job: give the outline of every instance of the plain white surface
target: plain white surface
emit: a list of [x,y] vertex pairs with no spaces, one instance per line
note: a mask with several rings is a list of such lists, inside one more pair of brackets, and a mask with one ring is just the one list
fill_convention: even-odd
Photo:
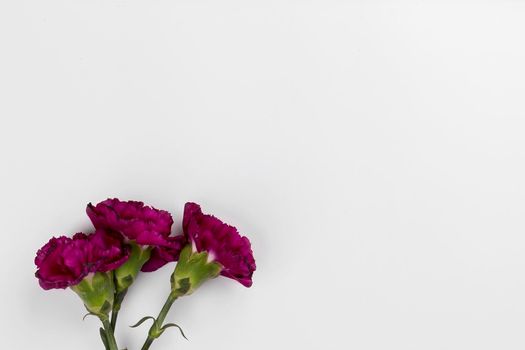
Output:
[[[112,196],[141,200],[174,213],[179,227],[184,201],[197,201],[208,211],[235,225],[252,240],[258,267],[251,290],[225,279],[213,280],[191,297],[176,304],[168,319],[182,325],[191,341],[187,342],[174,330],[166,333],[151,349],[355,349],[362,350],[523,349],[525,324],[525,202],[525,83],[525,5],[516,1],[454,1],[449,3],[348,1],[269,1],[9,0],[0,2],[0,119],[2,256],[0,297],[2,349],[100,349],[97,319],[80,320],[85,311],[72,291],[42,291],[33,276],[35,251],[53,234],[67,234],[89,228],[84,205]],[[172,265],[154,274],[142,275],[125,302],[117,335],[123,348],[138,350],[148,326],[133,330],[126,327],[145,315],[157,314],[167,293]]]

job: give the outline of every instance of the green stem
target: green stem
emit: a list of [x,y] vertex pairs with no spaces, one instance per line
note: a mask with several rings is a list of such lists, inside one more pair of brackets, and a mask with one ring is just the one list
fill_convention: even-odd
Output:
[[155,339],[159,337],[162,333],[162,325],[171,307],[174,302],[178,297],[177,293],[171,292],[167,299],[158,316],[151,326],[149,331],[148,336],[141,350],[148,350]]
[[111,327],[113,331],[114,332],[116,328],[117,318],[118,318],[118,314],[120,310],[122,302],[127,293],[127,289],[124,289],[124,290],[115,294],[115,298],[113,304],[113,306],[111,316]]
[[142,348],[142,350],[146,350],[149,349],[149,348],[152,343],[154,339],[155,338],[152,338],[148,337],[144,344]]
[[101,319],[105,332],[109,350],[119,350],[116,342],[111,324],[108,318],[101,318]]

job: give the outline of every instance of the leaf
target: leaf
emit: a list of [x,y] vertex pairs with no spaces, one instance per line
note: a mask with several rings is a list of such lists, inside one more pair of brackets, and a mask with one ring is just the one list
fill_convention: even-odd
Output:
[[83,321],[85,320],[87,316],[94,316],[98,317],[99,316],[91,312],[88,312],[88,313],[84,315],[82,319]]
[[174,327],[178,328],[182,335],[187,341],[188,339],[185,335],[182,329],[179,325],[173,323],[169,323],[165,325],[161,328],[162,333],[163,332],[168,328],[170,327]]
[[140,320],[134,325],[130,326],[131,328],[135,328],[139,326],[144,322],[149,319],[152,319],[155,323],[155,318],[150,316],[145,316],[147,317],[144,317]]
[[109,347],[107,339],[105,332],[103,328],[100,328],[99,330],[102,341],[104,344],[106,350],[109,350]]

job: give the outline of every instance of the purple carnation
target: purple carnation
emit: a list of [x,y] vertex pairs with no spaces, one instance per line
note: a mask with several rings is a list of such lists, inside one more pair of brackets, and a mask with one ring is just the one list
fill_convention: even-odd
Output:
[[95,227],[118,232],[125,236],[128,240],[132,240],[141,245],[164,246],[169,246],[171,242],[166,238],[170,235],[173,222],[170,212],[159,210],[149,206],[145,206],[143,202],[135,201],[122,201],[116,199],[108,199],[94,206],[90,203],[87,207],[86,212]]
[[240,235],[235,227],[227,225],[217,218],[211,215],[207,215],[202,213],[200,206],[194,203],[186,203],[184,210],[183,225],[183,229],[187,238],[198,252],[207,251],[211,259],[222,265],[221,275],[236,280],[248,288],[252,285],[252,276],[256,266],[250,242],[246,237]]
[[39,280],[40,285],[44,289],[62,288],[63,289],[77,284],[90,273],[99,272],[106,272],[117,268],[121,265],[128,259],[129,251],[128,247],[124,245],[122,239],[118,234],[112,233],[102,230],[97,230],[94,234],[88,235],[81,233],[77,233],[71,238],[62,236],[57,238],[54,237],[38,251],[35,260],[37,268],[36,276]]

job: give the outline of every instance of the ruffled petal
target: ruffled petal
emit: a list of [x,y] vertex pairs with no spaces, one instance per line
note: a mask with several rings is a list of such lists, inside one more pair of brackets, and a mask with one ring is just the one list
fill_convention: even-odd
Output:
[[178,260],[180,253],[182,249],[186,243],[186,237],[183,235],[177,235],[179,236],[168,237],[168,244],[163,246],[158,246],[153,249],[149,260],[142,267],[141,271],[146,272],[151,272],[155,271],[170,262],[173,262]]
[[170,213],[163,210],[159,210],[149,206],[145,206],[143,202],[135,201],[122,201],[115,198],[113,199],[108,199],[95,205],[88,204],[86,211],[96,229],[104,229],[118,232],[130,240],[133,240],[142,245],[156,245],[166,243],[160,238],[170,236],[173,220]]
[[36,275],[42,288],[47,289],[59,288],[63,289],[77,284],[90,273],[109,271],[115,269],[121,265],[128,259],[129,253],[129,247],[125,245],[121,236],[116,233],[110,233],[103,230],[97,230],[94,234],[88,235],[81,233],[77,233],[71,238],[62,236],[57,238],[53,238],[37,252],[35,263],[37,267]]

